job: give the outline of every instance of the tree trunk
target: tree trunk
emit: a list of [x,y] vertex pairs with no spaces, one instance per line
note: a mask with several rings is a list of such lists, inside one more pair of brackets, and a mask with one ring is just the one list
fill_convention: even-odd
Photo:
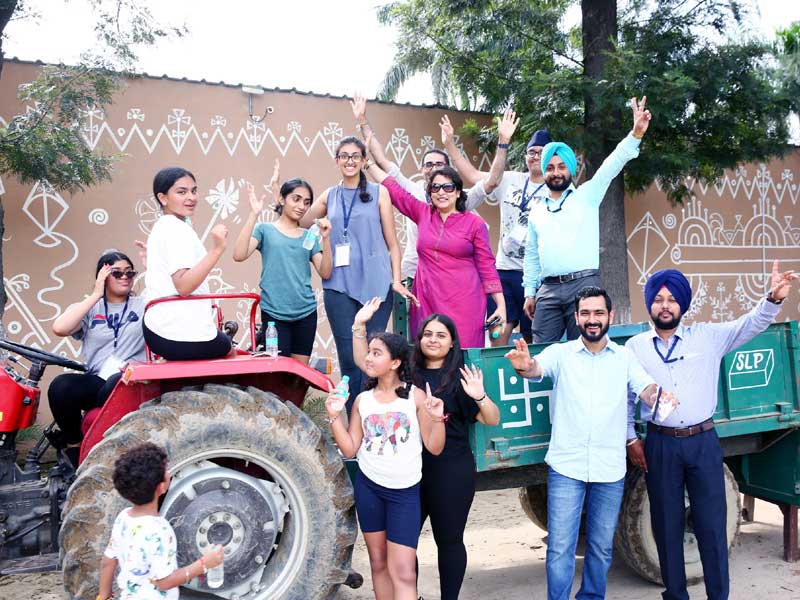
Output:
[[[4,235],[4,210],[2,202],[2,197],[0,194],[0,337],[5,337],[2,322],[5,306],[7,299],[4,283],[3,256],[2,247]],[[18,0],[0,0],[0,77],[2,74],[2,70],[4,59],[3,44],[3,32],[17,7]]]
[[[614,52],[617,38],[617,11],[616,0],[583,0],[581,4],[582,12],[582,34],[584,65],[584,75],[587,84],[584,96],[586,141],[583,147],[587,179],[592,177],[606,156],[612,152],[619,140],[610,138],[610,133],[621,129],[621,115],[618,110],[609,116],[595,101],[595,82],[603,80],[609,52]],[[610,185],[601,206],[600,215],[600,261],[601,281],[613,300],[617,323],[629,323],[631,314],[628,279],[626,235],[624,212],[624,187],[622,174]]]

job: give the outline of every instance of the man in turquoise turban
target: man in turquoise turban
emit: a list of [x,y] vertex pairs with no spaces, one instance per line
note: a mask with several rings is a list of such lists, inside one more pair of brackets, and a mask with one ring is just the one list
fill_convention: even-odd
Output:
[[546,144],[541,150],[541,164],[547,195],[530,209],[523,267],[524,311],[533,320],[532,335],[534,343],[558,341],[566,331],[568,340],[577,339],[580,333],[574,317],[574,303],[577,292],[587,286],[600,286],[599,271],[599,207],[611,182],[622,170],[627,162],[638,156],[641,140],[650,125],[651,113],[645,108],[646,96],[639,103],[636,98],[632,98],[633,129],[604,161],[590,180],[576,187],[573,181],[578,169],[578,162],[574,151],[565,143],[556,141]]

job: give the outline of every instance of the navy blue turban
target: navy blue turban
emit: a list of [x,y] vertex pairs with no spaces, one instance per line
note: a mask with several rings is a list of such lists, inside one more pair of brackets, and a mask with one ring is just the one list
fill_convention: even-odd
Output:
[[673,269],[664,269],[655,273],[647,280],[644,291],[647,312],[649,313],[655,297],[661,289],[665,286],[678,302],[681,309],[681,314],[686,313],[690,306],[692,297],[692,291],[688,280],[680,271]]
[[552,141],[552,138],[547,130],[537,130],[533,135],[527,145],[526,150],[533,146],[539,146],[543,147]]

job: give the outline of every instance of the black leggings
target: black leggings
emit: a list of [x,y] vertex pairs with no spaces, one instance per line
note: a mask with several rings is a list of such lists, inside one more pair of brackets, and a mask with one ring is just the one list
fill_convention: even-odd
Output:
[[81,412],[90,410],[103,405],[121,377],[121,373],[114,374],[105,381],[97,375],[89,374],[67,373],[55,376],[48,389],[48,400],[53,417],[62,433],[67,444],[77,444],[82,440],[81,425],[82,416]]
[[466,523],[475,493],[475,465],[472,453],[454,456],[432,457],[426,454],[423,459],[423,471],[420,491],[422,508],[422,525],[429,516],[434,538],[437,545],[441,600],[457,600],[466,570],[467,562],[467,554],[463,539]]
[[153,332],[143,323],[143,330],[145,342],[152,352],[167,360],[197,360],[221,358],[227,355],[231,349],[231,339],[224,333],[218,330],[216,337],[207,341],[177,341],[164,338]]

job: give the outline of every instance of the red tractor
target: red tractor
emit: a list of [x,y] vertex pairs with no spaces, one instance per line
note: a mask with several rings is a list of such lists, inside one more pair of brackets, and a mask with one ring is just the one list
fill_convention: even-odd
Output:
[[[59,551],[65,587],[71,598],[89,600],[97,596],[100,560],[117,513],[128,505],[112,487],[113,463],[123,450],[148,440],[166,448],[173,483],[162,501],[161,514],[171,522],[177,537],[179,565],[194,561],[211,543],[225,546],[224,585],[212,591],[200,577],[182,589],[182,597],[223,598],[230,600],[314,600],[332,597],[341,583],[357,587],[362,578],[349,570],[357,532],[352,487],[343,462],[335,446],[300,409],[309,386],[327,392],[330,381],[325,375],[290,358],[264,356],[238,349],[236,355],[216,360],[176,362],[152,361],[130,363],[105,405],[85,418],[86,430],[77,474],[62,459],[43,476],[41,458],[49,442],[56,439],[51,427],[27,457],[24,468],[17,466],[16,433],[34,423],[39,402],[39,382],[47,364],[84,371],[80,363],[44,351],[0,340],[0,347],[10,353],[0,374],[0,573],[36,568],[30,564]],[[255,340],[255,315],[259,297],[254,294],[225,294],[212,297],[250,300],[250,340]],[[26,375],[19,373],[16,353],[32,363]]]

